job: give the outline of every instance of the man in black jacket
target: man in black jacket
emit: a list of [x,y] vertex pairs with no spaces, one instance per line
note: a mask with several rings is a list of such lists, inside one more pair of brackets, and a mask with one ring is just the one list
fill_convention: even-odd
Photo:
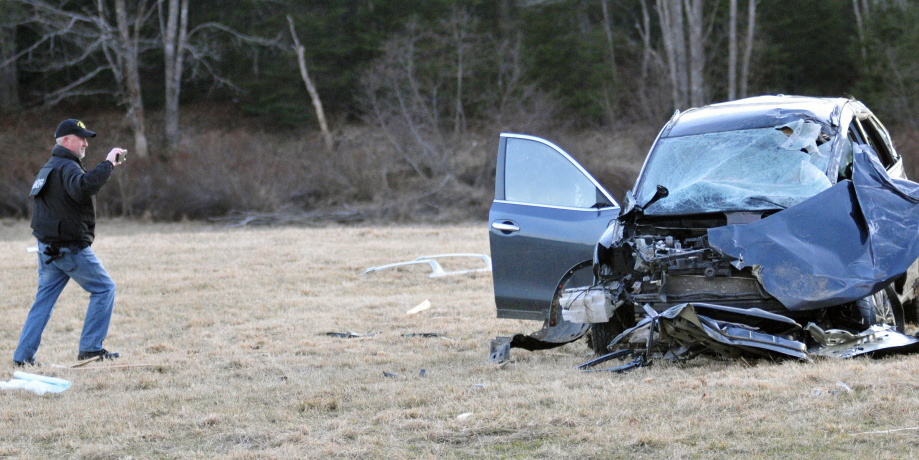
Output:
[[51,315],[55,303],[68,281],[72,278],[91,295],[79,344],[78,359],[98,358],[109,359],[118,357],[118,353],[111,353],[103,348],[102,343],[107,334],[114,303],[115,285],[91,248],[94,239],[95,219],[95,195],[110,177],[115,167],[121,165],[126,150],[116,147],[109,152],[105,160],[89,171],[85,170],[81,161],[88,146],[87,139],[97,136],[80,121],[71,118],[60,124],[55,133],[56,144],[51,153],[52,157],[40,171],[29,194],[33,199],[32,233],[38,239],[38,287],[35,302],[28,314],[13,358],[15,365],[35,364],[34,356],[39,346],[42,333]]

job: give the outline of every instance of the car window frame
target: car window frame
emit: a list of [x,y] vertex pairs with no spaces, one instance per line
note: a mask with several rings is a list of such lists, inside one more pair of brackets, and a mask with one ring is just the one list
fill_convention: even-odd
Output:
[[864,142],[873,149],[885,169],[890,169],[899,161],[899,157],[893,148],[889,135],[880,123],[872,114],[868,113],[859,115],[853,120]]
[[[504,167],[499,169],[502,174],[496,178],[496,196],[495,201],[514,204],[560,209],[587,211],[607,210],[621,207],[618,203],[605,188],[579,163],[565,151],[552,142],[535,136],[510,133],[502,133],[500,137],[502,158],[505,163]],[[595,192],[601,194],[609,202],[602,206],[591,206],[587,207],[567,206],[506,199],[507,142],[510,138],[534,142],[548,147],[564,159],[594,186]]]

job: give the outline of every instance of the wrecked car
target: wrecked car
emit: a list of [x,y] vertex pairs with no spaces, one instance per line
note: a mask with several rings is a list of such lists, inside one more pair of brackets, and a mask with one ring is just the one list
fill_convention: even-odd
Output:
[[541,320],[544,326],[537,333],[506,338],[504,347],[549,348],[589,335],[589,344],[598,355],[619,349],[677,357],[709,352],[725,356],[855,356],[849,345],[866,353],[897,346],[913,347],[919,339],[903,334],[905,321],[916,321],[919,284],[919,185],[907,180],[901,159],[883,125],[864,104],[854,99],[781,96],[752,97],[675,113],[659,133],[622,208],[582,166],[552,142],[524,134],[501,134],[499,146],[495,196],[488,220],[498,318]]

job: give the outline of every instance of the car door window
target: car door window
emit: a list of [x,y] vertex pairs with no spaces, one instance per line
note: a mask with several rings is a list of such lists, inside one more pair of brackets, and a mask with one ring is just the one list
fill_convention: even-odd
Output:
[[613,203],[608,199],[586,174],[562,153],[547,144],[529,139],[507,138],[505,165],[505,200],[514,202],[576,208],[606,207]]
[[885,168],[890,168],[897,160],[896,154],[893,150],[886,132],[872,117],[856,121],[865,140],[877,154],[879,159]]
[[895,162],[899,160],[899,156],[893,146],[893,143],[886,129],[877,118],[871,116],[868,120],[871,128],[865,127],[872,132],[868,134],[877,138],[877,143],[883,146],[883,147],[890,157],[891,162]]

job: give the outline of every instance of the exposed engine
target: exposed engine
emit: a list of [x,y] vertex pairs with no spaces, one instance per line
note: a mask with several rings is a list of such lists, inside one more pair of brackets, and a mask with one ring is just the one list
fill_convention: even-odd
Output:
[[601,284],[609,287],[611,297],[638,306],[648,306],[659,312],[678,304],[690,302],[699,302],[730,305],[742,308],[758,308],[769,311],[784,311],[784,307],[763,290],[762,286],[750,270],[738,270],[722,255],[708,246],[704,232],[683,230],[672,234],[658,234],[647,232],[620,239],[607,247],[599,246],[595,273]]
[[648,308],[660,313],[674,306],[686,303],[723,305],[743,309],[754,308],[791,317],[807,316],[807,320],[825,324],[820,320],[829,319],[838,327],[848,324],[857,329],[875,323],[876,302],[871,298],[825,311],[792,312],[767,292],[750,268],[738,269],[721,253],[711,248],[707,242],[706,227],[720,224],[717,220],[694,221],[689,225],[683,220],[680,226],[662,225],[633,225],[634,231],[630,232],[618,223],[611,226],[598,244],[594,264],[595,285],[566,289],[559,301],[564,320],[581,323],[603,323],[618,313],[624,326],[643,316]]

